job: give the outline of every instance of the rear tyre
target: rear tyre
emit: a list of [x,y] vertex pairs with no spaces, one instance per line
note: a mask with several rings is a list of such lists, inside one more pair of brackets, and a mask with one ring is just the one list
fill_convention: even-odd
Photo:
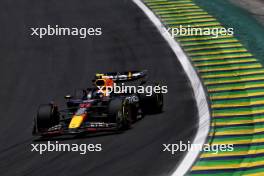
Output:
[[130,104],[128,104],[126,100],[118,99],[112,99],[109,105],[109,113],[111,121],[116,123],[117,127],[115,128],[120,131],[121,130],[125,130],[130,128],[132,121],[132,108]]
[[[143,94],[139,94],[140,100],[140,105],[142,110],[144,114],[148,114],[161,113],[163,110],[163,95],[162,93],[158,93],[152,92],[152,94],[151,95]],[[152,83],[154,84],[149,84],[144,86],[150,86],[154,87],[156,86],[160,86],[160,85],[156,83]]]
[[59,113],[57,107],[51,104],[47,104],[49,105],[40,105],[38,111],[37,116],[34,120],[33,131],[33,133],[40,132],[53,126],[59,124]]

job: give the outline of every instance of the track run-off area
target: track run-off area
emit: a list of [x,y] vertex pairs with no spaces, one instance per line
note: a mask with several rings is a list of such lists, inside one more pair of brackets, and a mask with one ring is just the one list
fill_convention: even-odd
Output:
[[[177,36],[176,39],[180,44],[189,57],[203,81],[208,93],[211,105],[211,114],[212,118],[211,127],[211,131],[207,142],[211,145],[216,144],[233,144],[235,150],[231,151],[219,152],[217,155],[212,152],[202,152],[200,156],[191,169],[189,175],[260,175],[264,174],[263,166],[264,162],[263,152],[264,146],[263,124],[264,120],[264,70],[262,64],[232,35],[226,35],[215,38],[214,36]],[[187,27],[189,25],[194,28],[224,28],[224,25],[207,12],[199,7],[191,0],[144,0],[145,4],[161,19],[167,28],[179,28],[180,25]]]

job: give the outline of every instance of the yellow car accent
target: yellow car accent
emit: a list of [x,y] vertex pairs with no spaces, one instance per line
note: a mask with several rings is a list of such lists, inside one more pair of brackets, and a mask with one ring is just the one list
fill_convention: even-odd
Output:
[[72,118],[70,123],[69,126],[70,129],[76,128],[80,127],[80,126],[84,120],[84,117],[86,116],[73,116],[73,118]]
[[130,71],[128,74],[128,78],[131,79],[132,75],[132,73]]

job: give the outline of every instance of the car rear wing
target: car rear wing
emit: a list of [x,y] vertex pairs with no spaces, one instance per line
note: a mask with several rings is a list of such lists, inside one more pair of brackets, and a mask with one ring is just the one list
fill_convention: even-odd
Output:
[[116,82],[130,81],[139,79],[143,78],[147,76],[147,70],[142,70],[144,71],[135,71],[119,72],[102,73],[100,73],[96,74],[95,77],[97,79],[107,79],[107,78],[111,79]]

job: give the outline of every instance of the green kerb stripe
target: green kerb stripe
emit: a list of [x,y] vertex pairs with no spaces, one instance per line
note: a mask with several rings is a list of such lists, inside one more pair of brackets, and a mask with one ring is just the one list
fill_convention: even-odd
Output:
[[[255,168],[251,166],[264,166],[264,75],[264,71],[263,67],[253,55],[232,35],[202,35],[205,33],[199,33],[199,30],[224,30],[225,26],[203,9],[196,5],[193,0],[143,0],[146,4],[162,21],[167,28],[170,28],[169,32],[172,32],[173,28],[195,28],[198,33],[191,33],[187,35],[175,35],[175,39],[181,46],[193,64],[195,68],[200,75],[209,95],[212,116],[212,120],[210,134],[214,136],[207,141],[213,144],[237,144],[231,152],[225,151],[214,154],[212,152],[202,152],[199,159],[192,168],[190,175],[211,175],[221,176],[255,174],[264,175],[264,168]],[[228,171],[225,169],[238,169],[242,166],[246,168],[242,170],[234,170]],[[206,173],[201,174],[200,171]]]

